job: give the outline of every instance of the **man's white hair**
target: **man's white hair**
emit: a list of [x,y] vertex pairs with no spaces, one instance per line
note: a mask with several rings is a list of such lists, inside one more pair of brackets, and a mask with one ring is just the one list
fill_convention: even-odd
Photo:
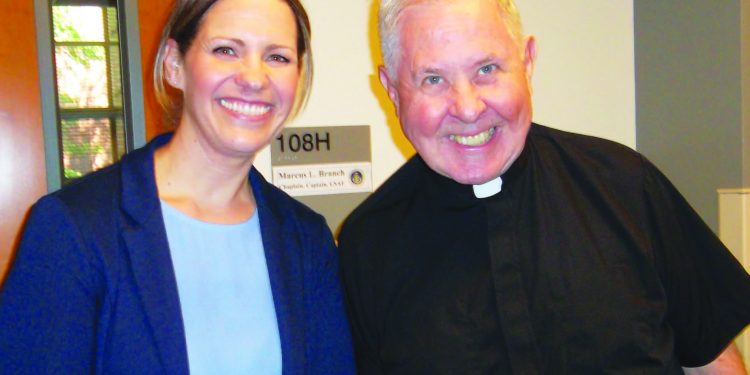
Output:
[[[384,63],[389,75],[395,80],[396,74],[396,69],[400,39],[398,22],[403,10],[410,6],[422,3],[437,3],[442,2],[463,1],[461,0],[379,0],[378,25],[381,51]],[[512,0],[494,0],[500,8],[505,25],[513,39],[519,47],[519,52],[523,46],[523,35],[521,19],[517,8]]]

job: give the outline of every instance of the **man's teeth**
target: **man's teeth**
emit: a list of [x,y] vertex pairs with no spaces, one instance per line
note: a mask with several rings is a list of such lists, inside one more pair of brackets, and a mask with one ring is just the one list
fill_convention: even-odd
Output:
[[245,115],[253,116],[257,116],[262,115],[266,113],[270,110],[271,106],[269,105],[260,105],[224,100],[220,100],[220,104],[224,107],[235,112]]
[[470,146],[478,146],[483,144],[487,142],[492,136],[496,132],[494,127],[486,131],[471,136],[449,135],[450,140],[455,142],[461,145]]

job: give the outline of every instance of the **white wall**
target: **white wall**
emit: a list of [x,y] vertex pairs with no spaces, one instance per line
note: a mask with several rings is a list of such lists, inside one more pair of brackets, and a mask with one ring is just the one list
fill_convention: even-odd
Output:
[[[633,38],[633,0],[516,0],[522,14],[526,32],[537,36],[538,60],[534,80],[535,121],[552,127],[609,138],[631,147],[635,146],[635,118]],[[306,0],[305,4],[311,17],[315,66],[315,79],[311,99],[305,111],[291,126],[371,125],[373,172],[375,186],[379,186],[413,151],[401,134],[391,106],[377,79],[375,66],[380,59],[376,39],[375,4],[370,0]],[[267,151],[260,155],[255,164],[266,176],[270,176],[270,157]]]
[[[719,235],[723,243],[731,250],[733,254],[749,273],[750,271],[750,189],[719,189]],[[737,337],[735,341],[741,354],[743,355],[745,365],[750,364],[750,327],[747,327],[741,335]]]
[[575,132],[603,137],[635,148],[635,83],[633,0],[515,0],[521,13],[526,34],[536,35],[538,56],[533,82],[534,86],[534,121],[549,126]]

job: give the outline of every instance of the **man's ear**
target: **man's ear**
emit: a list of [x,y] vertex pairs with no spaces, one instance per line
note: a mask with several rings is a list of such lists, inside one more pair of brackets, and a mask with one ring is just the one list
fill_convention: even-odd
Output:
[[531,82],[534,70],[537,54],[536,45],[536,41],[534,36],[526,36],[524,39],[523,62],[525,68],[525,72],[528,86],[531,88]]
[[163,75],[169,85],[177,89],[182,90],[184,89],[184,75],[182,59],[177,42],[170,38],[165,45],[164,56],[162,61],[163,67]]
[[396,110],[396,115],[399,116],[399,105],[398,92],[396,88],[395,81],[388,76],[388,72],[386,68],[381,64],[378,69],[379,73],[379,78],[381,83],[387,92]]

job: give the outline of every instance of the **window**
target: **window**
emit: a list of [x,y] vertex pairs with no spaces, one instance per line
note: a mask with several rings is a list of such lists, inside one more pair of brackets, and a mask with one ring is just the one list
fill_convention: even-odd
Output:
[[140,56],[137,26],[137,2],[126,0],[35,0],[35,4],[42,98],[42,115],[44,124],[48,182],[49,190],[54,190],[76,178],[115,162],[126,152],[144,143],[143,114],[142,99],[134,100],[133,92],[140,99],[141,87]]
[[52,13],[55,72],[57,93],[58,129],[60,136],[60,155],[63,172],[63,183],[110,164],[120,158],[125,153],[125,138],[122,94],[122,78],[120,66],[120,51],[116,0],[108,1],[103,4],[97,1],[74,2],[81,5],[66,5],[67,1],[57,0],[52,7]]

